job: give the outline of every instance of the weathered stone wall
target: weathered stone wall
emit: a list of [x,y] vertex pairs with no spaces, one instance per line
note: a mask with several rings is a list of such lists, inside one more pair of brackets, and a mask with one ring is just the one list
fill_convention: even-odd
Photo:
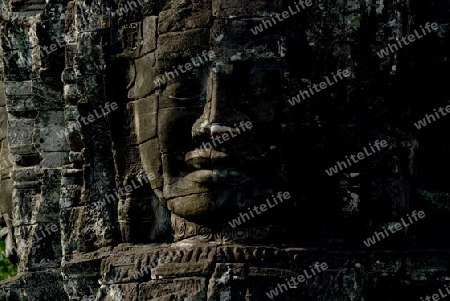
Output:
[[[286,289],[276,300],[410,300],[438,292],[448,278],[449,227],[448,186],[444,171],[449,164],[445,117],[417,130],[413,123],[449,103],[448,68],[450,6],[444,1],[312,1],[299,12],[279,21],[273,16],[301,4],[288,1],[133,0],[116,2],[75,0],[71,1],[0,1],[1,12],[0,155],[0,211],[10,258],[18,263],[18,276],[1,282],[0,300],[270,300],[266,293],[317,263],[326,263],[327,268],[294,288]],[[425,218],[367,248],[362,241],[407,217],[413,210],[426,212]],[[234,228],[229,222],[279,192],[289,192],[290,199]],[[439,24],[438,30],[381,59],[376,52],[407,36],[428,22]],[[325,170],[376,141],[387,140],[387,147],[329,177]],[[293,96],[340,70],[349,70],[350,76],[292,106]],[[208,150],[200,147],[225,133],[237,136]],[[190,72],[174,71],[174,67],[192,63]],[[255,34],[255,25],[275,23]],[[238,124],[251,123],[247,130]]]

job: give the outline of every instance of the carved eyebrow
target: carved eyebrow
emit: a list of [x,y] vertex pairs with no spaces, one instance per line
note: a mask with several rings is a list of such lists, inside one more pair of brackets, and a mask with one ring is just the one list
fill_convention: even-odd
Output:
[[187,98],[183,98],[175,97],[171,95],[168,97],[172,99],[184,100],[188,100],[196,98],[199,98],[201,94],[199,94],[199,95]]

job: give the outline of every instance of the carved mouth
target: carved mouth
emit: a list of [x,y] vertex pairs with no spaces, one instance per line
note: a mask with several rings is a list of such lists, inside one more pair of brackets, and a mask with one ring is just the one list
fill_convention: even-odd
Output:
[[246,198],[251,199],[259,194],[272,192],[272,184],[278,183],[277,175],[272,168],[270,169],[259,160],[255,160],[249,164],[255,164],[259,166],[261,170],[254,172],[253,167],[246,164],[253,159],[249,156],[239,155],[234,156],[214,149],[205,148],[187,152],[184,159],[185,163],[190,169],[190,171],[169,184],[164,185],[164,193],[167,200],[178,198],[204,198],[199,196],[211,193],[215,195],[214,199],[220,196],[218,199],[228,199],[230,194],[241,193],[245,192]]
[[195,170],[206,169],[210,170],[215,169],[227,169],[246,170],[247,173],[253,170],[258,170],[265,169],[264,167],[270,166],[270,162],[266,162],[268,158],[263,156],[257,157],[249,154],[245,155],[241,153],[235,154],[230,154],[210,148],[197,148],[196,150],[187,152],[185,155],[185,163],[191,168]]
[[185,156],[185,161],[187,165],[195,169],[203,169],[226,168],[237,168],[239,165],[238,159],[234,158],[223,152],[218,151],[213,149],[205,148],[188,152]]
[[208,171],[212,171],[211,177],[209,181],[205,181],[205,176],[194,180],[200,183],[210,182],[211,183],[222,183],[226,182],[233,185],[240,183],[247,182],[249,179],[241,169],[238,158],[230,156],[228,154],[212,149],[199,149],[197,150],[186,153],[185,157],[185,161],[187,165],[196,170],[190,175],[197,174],[200,170]]

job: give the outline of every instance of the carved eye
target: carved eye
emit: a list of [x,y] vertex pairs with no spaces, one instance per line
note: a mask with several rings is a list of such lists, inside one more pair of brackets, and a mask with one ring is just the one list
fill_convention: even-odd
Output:
[[163,93],[163,97],[165,97],[171,103],[177,106],[189,107],[198,106],[203,106],[204,104],[203,90],[204,83],[202,83],[200,79],[192,76],[187,78],[181,78],[181,75],[180,78],[174,80],[174,82],[168,84]]

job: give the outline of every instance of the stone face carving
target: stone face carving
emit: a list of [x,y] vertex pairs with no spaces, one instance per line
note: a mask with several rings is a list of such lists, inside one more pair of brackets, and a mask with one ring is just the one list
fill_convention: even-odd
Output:
[[[427,159],[419,154],[449,145],[445,142],[428,147],[426,139],[407,128],[412,112],[421,112],[424,104],[411,95],[424,95],[410,75],[420,75],[421,65],[446,65],[448,31],[442,26],[438,35],[430,36],[426,44],[440,54],[427,59],[421,46],[379,60],[373,52],[402,37],[421,19],[434,16],[438,24],[447,22],[448,4],[443,0],[430,4],[351,1],[328,2],[256,0],[150,0],[90,1],[76,0],[68,2],[0,2],[2,21],[0,29],[2,64],[0,71],[0,206],[2,233],[17,263],[19,275],[0,283],[0,300],[269,300],[278,295],[280,300],[320,299],[325,300],[410,300],[447,276],[447,252],[425,251],[428,241],[441,241],[448,237],[446,195],[432,190],[428,184]],[[379,242],[368,252],[361,240],[417,209],[441,222],[422,229],[412,225],[393,242]],[[389,141],[389,146],[361,162],[330,176],[323,170],[376,139]],[[351,75],[292,106],[288,99],[340,70],[349,70]],[[327,268],[312,276],[306,275],[322,262]],[[308,279],[298,284],[290,281],[301,275]],[[437,99],[449,97],[444,91]],[[405,86],[414,90],[404,94]],[[102,110],[112,103],[112,110]],[[434,180],[446,187],[441,179]]]
[[[132,92],[134,97],[145,94],[146,98],[138,101],[149,104],[138,108],[148,111],[147,118],[137,118],[138,137],[143,135],[139,148],[142,162],[147,173],[155,173],[159,176],[151,183],[160,200],[172,212],[172,226],[176,240],[196,235],[207,236],[220,235],[221,229],[240,212],[259,203],[261,199],[271,195],[286,186],[282,174],[281,144],[278,138],[282,135],[283,113],[282,86],[283,66],[286,62],[279,48],[282,41],[275,36],[251,37],[247,29],[255,21],[226,21],[225,17],[212,18],[214,9],[227,16],[232,15],[236,8],[232,6],[218,9],[219,4],[206,1],[188,4],[182,9],[184,17],[182,22],[188,27],[181,29],[178,19],[169,17],[179,11],[176,2],[168,1],[158,20],[158,31],[151,34],[156,42],[156,50],[147,55],[155,57],[150,69],[153,78],[164,78],[166,83],[154,87],[151,78],[145,79],[146,73],[136,70]],[[262,1],[254,4],[254,12],[262,11],[273,12],[277,7]],[[157,129],[151,133],[142,133],[146,123]],[[243,36],[232,35],[239,31]],[[125,49],[132,48],[131,42]],[[142,63],[135,60],[137,66]],[[134,112],[137,116],[143,112]],[[218,36],[224,37],[219,42]]]

